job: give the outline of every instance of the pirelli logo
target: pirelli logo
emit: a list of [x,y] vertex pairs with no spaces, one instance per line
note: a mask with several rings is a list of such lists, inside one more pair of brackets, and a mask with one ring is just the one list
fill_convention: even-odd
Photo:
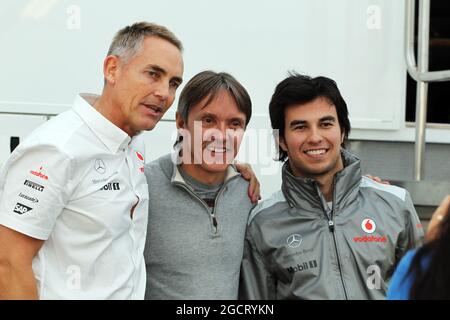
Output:
[[41,185],[36,183],[29,180],[25,180],[24,185],[40,192],[43,192],[44,188],[45,187]]

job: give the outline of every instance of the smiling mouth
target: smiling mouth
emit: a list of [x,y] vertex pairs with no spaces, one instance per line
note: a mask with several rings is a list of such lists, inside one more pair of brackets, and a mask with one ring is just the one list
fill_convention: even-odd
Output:
[[226,153],[227,151],[227,149],[222,147],[212,146],[211,147],[210,145],[206,147],[206,150],[216,153]]
[[216,154],[221,153],[226,153],[230,151],[228,148],[223,147],[219,145],[219,146],[211,144],[207,146],[206,147],[205,149]]
[[323,148],[321,149],[313,149],[304,151],[304,153],[310,156],[320,156],[325,154],[328,150],[328,149]]

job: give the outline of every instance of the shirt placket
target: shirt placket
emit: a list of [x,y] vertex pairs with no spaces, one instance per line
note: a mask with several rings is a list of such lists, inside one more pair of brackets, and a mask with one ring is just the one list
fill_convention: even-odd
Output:
[[126,157],[127,167],[129,171],[131,191],[137,199],[137,202],[134,208],[133,215],[129,212],[130,225],[129,232],[130,237],[132,241],[131,253],[134,271],[133,270],[134,277],[133,282],[132,299],[136,299],[136,293],[138,286],[139,275],[136,274],[138,268],[137,263],[139,257],[137,256],[139,251],[136,236],[136,218],[141,218],[138,216],[138,207],[142,199],[142,198],[138,191],[138,183],[139,179],[137,174],[140,169],[137,165],[138,164],[135,160],[136,155],[134,150],[129,146],[125,149]]

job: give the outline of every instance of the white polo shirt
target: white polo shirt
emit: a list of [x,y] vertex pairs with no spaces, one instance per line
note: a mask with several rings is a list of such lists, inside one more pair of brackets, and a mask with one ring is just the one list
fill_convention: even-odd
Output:
[[[31,135],[18,146],[4,166],[0,175],[0,224],[37,239],[45,240],[44,245],[33,260],[33,270],[37,280],[38,292],[41,299],[144,299],[146,276],[143,254],[148,216],[148,189],[144,172],[144,144],[139,136],[131,138],[99,113],[82,96],[77,96],[73,108],[57,116],[36,129]],[[87,100],[96,99],[91,95],[85,95]]]

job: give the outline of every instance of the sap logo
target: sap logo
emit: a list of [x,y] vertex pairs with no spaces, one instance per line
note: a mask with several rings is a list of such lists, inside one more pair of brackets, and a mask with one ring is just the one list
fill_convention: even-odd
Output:
[[120,190],[120,184],[118,182],[110,183],[112,182],[108,183],[100,189],[102,190],[111,191],[116,190]]
[[21,215],[28,212],[32,210],[33,209],[29,207],[20,203],[16,203],[16,204],[13,211]]

